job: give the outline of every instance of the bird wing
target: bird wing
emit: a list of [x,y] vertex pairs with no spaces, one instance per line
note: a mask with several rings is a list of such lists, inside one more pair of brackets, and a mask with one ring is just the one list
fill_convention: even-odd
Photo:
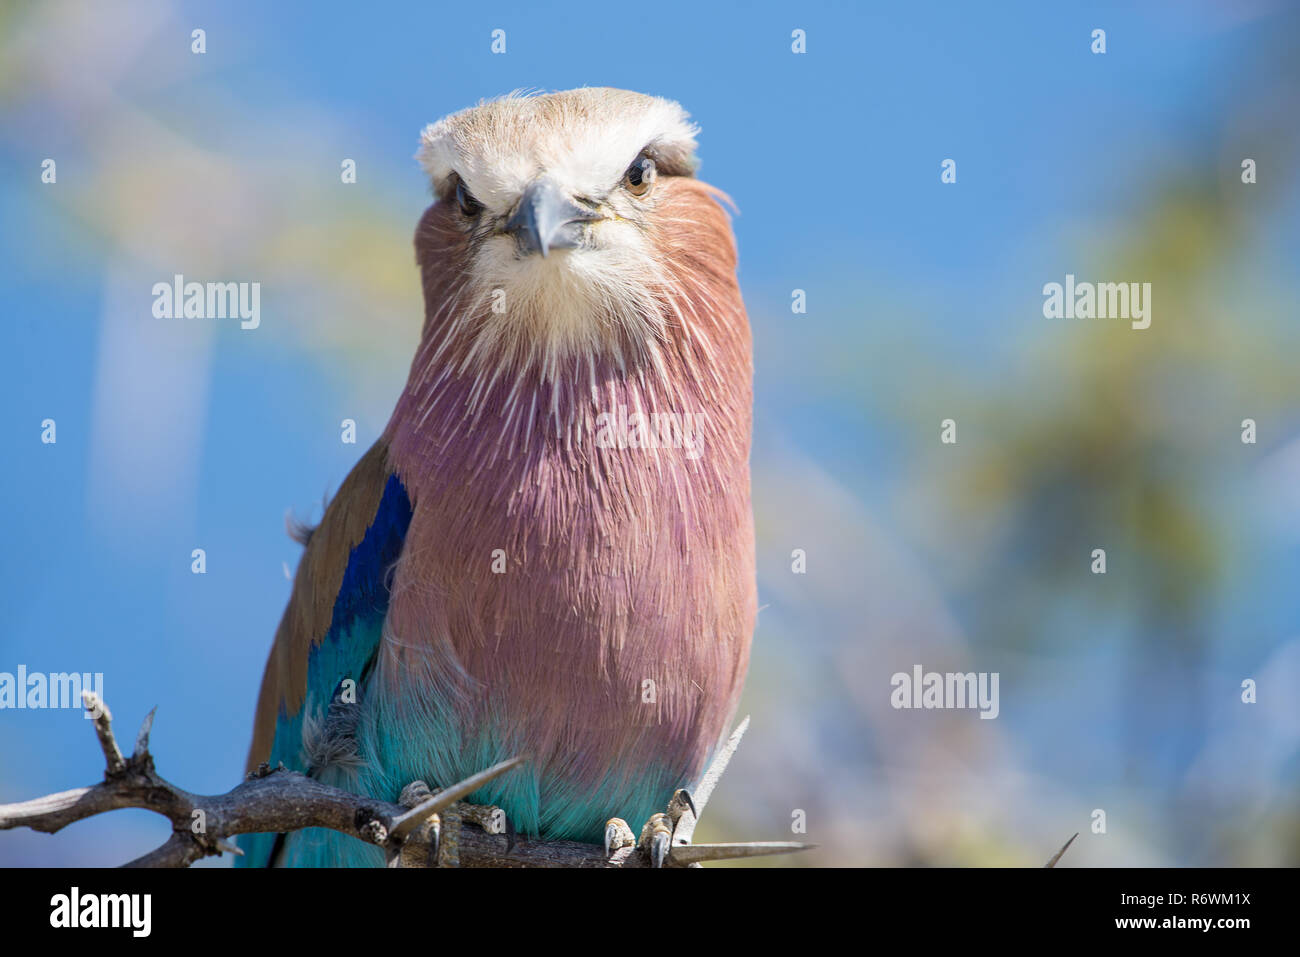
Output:
[[[303,747],[304,720],[322,720],[345,678],[354,680],[357,701],[377,654],[389,603],[390,571],[400,555],[411,516],[411,504],[405,488],[389,464],[387,445],[377,442],[356,465],[326,509],[320,525],[311,533],[296,575],[293,591],[279,626],[264,672],[247,766],[250,771],[265,761],[311,774],[313,769]],[[240,862],[256,866],[266,862],[248,859]]]

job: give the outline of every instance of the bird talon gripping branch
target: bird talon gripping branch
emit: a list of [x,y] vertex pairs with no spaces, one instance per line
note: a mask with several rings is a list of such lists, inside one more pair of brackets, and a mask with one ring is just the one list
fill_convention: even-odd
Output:
[[646,856],[653,867],[660,868],[669,864],[675,828],[686,812],[695,813],[695,806],[688,791],[684,789],[676,789],[666,811],[653,814],[644,824],[638,840],[623,819],[616,817],[608,819],[605,829],[604,848],[606,860],[611,859],[615,851],[627,846],[637,846]]
[[644,825],[640,836],[639,847],[650,859],[654,868],[663,868],[668,858],[672,833],[665,812],[656,812]]

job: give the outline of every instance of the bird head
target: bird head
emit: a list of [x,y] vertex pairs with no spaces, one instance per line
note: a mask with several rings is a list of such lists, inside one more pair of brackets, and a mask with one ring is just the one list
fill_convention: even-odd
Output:
[[[708,205],[705,227],[716,240],[718,210],[707,188],[693,180],[696,129],[678,103],[614,88],[586,88],[540,95],[513,94],[448,116],[424,129],[418,158],[430,177],[437,200],[417,231],[417,249],[425,280],[427,317],[436,321],[440,338],[468,337],[466,356],[498,364],[503,357],[538,366],[548,378],[558,364],[574,354],[614,354],[619,361],[653,351],[663,341],[691,267],[677,249],[691,231],[691,203]],[[734,249],[726,229],[719,258],[734,268]],[[688,180],[694,192],[680,188]]]

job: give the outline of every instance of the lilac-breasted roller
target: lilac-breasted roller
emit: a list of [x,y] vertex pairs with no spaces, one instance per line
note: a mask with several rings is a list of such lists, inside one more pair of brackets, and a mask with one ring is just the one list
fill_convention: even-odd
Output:
[[[488,101],[427,127],[418,154],[437,198],[420,221],[414,240],[426,303],[422,337],[387,429],[342,484],[307,543],[264,673],[248,765],[283,763],[333,785],[393,802],[414,779],[445,787],[510,756],[527,760],[470,798],[499,806],[521,833],[600,842],[611,814],[642,821],[698,778],[735,710],[747,665],[756,601],[749,471],[752,366],[750,332],[735,275],[735,244],[720,193],[693,177],[696,130],[677,103],[617,89],[585,89]],[[382,865],[383,851],[330,830],[246,840],[246,865]]]

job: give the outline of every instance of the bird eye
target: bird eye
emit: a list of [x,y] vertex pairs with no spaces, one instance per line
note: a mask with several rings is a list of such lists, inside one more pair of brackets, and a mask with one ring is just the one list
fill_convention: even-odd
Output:
[[657,172],[654,160],[644,155],[639,157],[629,168],[625,174],[624,183],[629,192],[638,197],[645,197],[651,190],[656,180]]
[[483,204],[473,197],[463,182],[458,180],[456,188],[455,195],[461,211],[467,217],[472,217],[478,214],[483,208]]

